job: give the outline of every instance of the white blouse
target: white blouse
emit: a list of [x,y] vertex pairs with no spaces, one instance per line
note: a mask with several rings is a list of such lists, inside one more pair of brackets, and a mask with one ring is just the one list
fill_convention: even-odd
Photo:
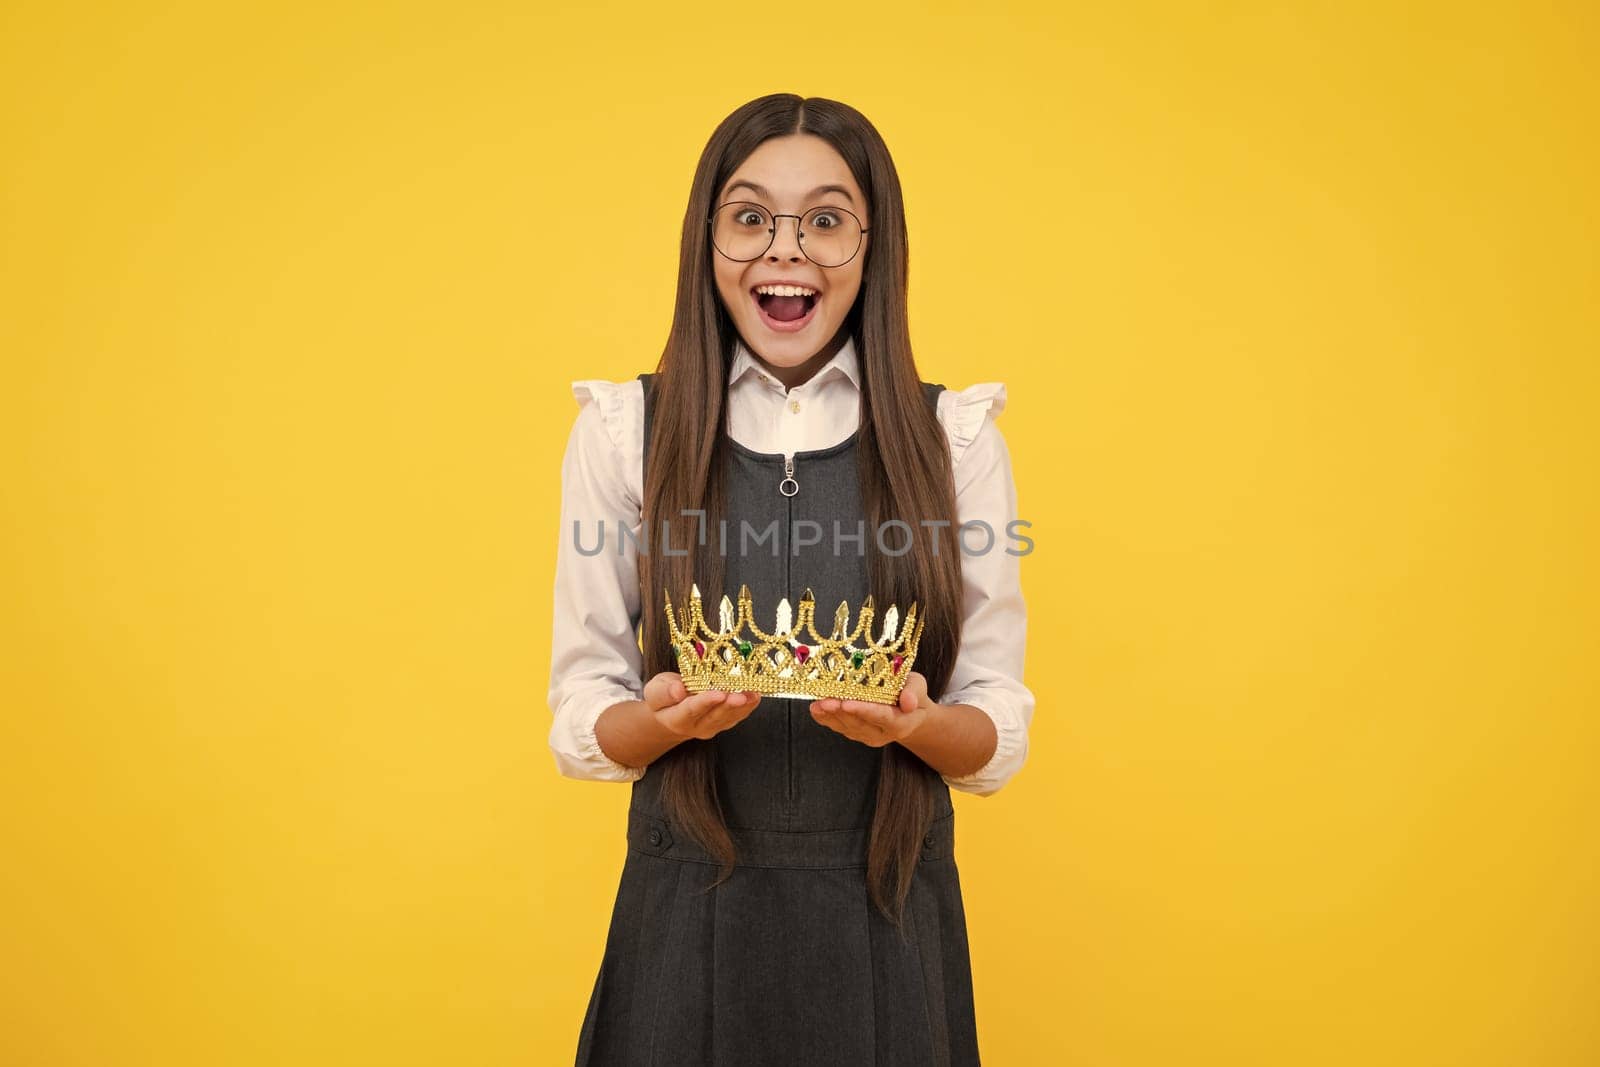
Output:
[[[561,528],[554,586],[553,650],[548,700],[555,717],[548,741],[562,775],[579,779],[633,782],[646,772],[611,760],[595,739],[595,721],[609,705],[642,698],[636,541],[642,528],[644,384],[633,381],[582,380],[571,383],[580,408],[563,456]],[[985,520],[996,536],[989,552],[961,555],[964,603],[962,640],[942,704],[970,704],[992,717],[999,740],[992,760],[971,776],[942,776],[951,788],[982,796],[993,794],[1024,765],[1035,698],[1022,681],[1026,618],[1016,548],[1006,524],[1018,517],[1008,449],[994,421],[1006,403],[1003,383],[987,382],[939,394],[936,414],[950,444],[959,524]],[[787,455],[837,444],[856,431],[859,415],[860,364],[852,338],[809,381],[788,390],[738,341],[728,384],[729,432],[736,442],[763,453]],[[589,556],[578,552],[572,529],[580,522],[584,547],[592,552],[601,518],[606,520],[605,550]],[[622,538],[623,552],[617,552],[617,517],[632,520],[635,539]],[[951,547],[954,528],[939,530],[941,550]]]

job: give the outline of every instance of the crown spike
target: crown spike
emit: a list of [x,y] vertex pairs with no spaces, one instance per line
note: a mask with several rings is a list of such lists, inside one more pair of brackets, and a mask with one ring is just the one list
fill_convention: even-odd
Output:
[[671,600],[669,593],[664,587],[663,591],[666,602],[666,611],[670,630],[674,640],[680,640],[692,633],[692,629],[688,622],[689,610],[687,606],[682,609],[675,608]]
[[739,607],[739,625],[747,629],[764,643],[770,644],[781,640],[782,625],[780,620],[779,633],[768,633],[764,631],[756,620],[756,615],[748,585],[741,585]]
[[691,634],[703,634],[707,636],[711,636],[709,628],[705,622],[702,597],[697,585],[693,587],[689,611],[689,624],[687,628]]
[[883,622],[883,635],[878,644],[886,646],[892,642],[895,636],[898,620],[898,606],[891,605],[885,614]]
[[677,648],[681,648],[680,643],[683,637],[671,599],[669,590],[663,587],[669,641]]
[[736,628],[743,628],[748,627],[754,630],[755,626],[752,600],[748,584],[741,584],[737,603]]

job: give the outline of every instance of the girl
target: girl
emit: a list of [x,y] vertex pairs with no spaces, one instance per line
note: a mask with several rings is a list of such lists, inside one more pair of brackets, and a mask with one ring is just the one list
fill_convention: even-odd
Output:
[[[632,783],[626,855],[605,949],[578,1041],[578,1065],[962,1065],[979,1063],[968,941],[954,852],[952,789],[989,796],[1022,766],[1035,699],[1021,681],[1025,624],[1016,553],[1004,541],[1016,508],[1008,452],[993,420],[1005,403],[1000,382],[954,391],[919,381],[907,330],[907,235],[897,172],[881,137],[861,113],[831,100],[776,93],[740,106],[712,134],[694,175],[683,232],[675,317],[658,367],[630,382],[575,381],[580,410],[563,459],[562,533],[556,575],[550,745],[565,776]],[[812,588],[819,620],[872,594],[879,613],[917,603],[926,629],[898,705],[685,691],[666,629],[663,591],[684,606],[696,584],[714,606],[748,584],[759,619]],[[777,539],[741,538],[741,523],[759,534],[775,522]]]

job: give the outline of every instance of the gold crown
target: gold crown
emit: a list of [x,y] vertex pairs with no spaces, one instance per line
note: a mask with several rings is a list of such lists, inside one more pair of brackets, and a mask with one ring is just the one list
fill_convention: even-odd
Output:
[[791,624],[791,607],[786,597],[778,605],[774,632],[764,632],[755,623],[748,585],[740,586],[737,617],[727,595],[720,600],[719,631],[710,630],[703,615],[700,590],[694,586],[686,620],[676,618],[669,595],[665,596],[668,626],[685,689],[695,693],[709,690],[746,691],[798,699],[837,698],[895,704],[912,668],[922,631],[916,603],[911,605],[897,635],[898,609],[893,605],[885,612],[882,636],[872,641],[870,627],[874,614],[873,599],[869,594],[853,628],[848,628],[849,608],[843,600],[836,611],[832,635],[824,639],[814,628],[815,601],[809,587],[799,602],[798,619]]

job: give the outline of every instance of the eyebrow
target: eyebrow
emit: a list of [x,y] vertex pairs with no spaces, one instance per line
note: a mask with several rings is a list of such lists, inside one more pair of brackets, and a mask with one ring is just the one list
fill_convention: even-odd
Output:
[[[835,184],[827,184],[816,187],[803,198],[808,200],[827,192],[836,192],[842,195],[853,205],[854,200],[850,193],[845,187]],[[769,191],[756,183],[742,179],[731,184],[725,191],[725,195],[731,194],[734,189],[740,186],[747,187],[760,196],[770,198]]]

